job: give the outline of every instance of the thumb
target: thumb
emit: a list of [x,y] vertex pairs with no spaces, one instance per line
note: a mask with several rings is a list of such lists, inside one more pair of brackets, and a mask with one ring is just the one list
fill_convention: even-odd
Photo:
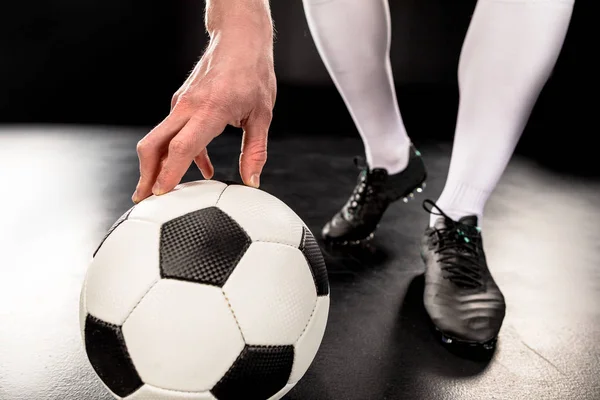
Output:
[[260,186],[260,176],[267,159],[267,147],[268,131],[271,121],[271,115],[256,119],[249,119],[247,123],[243,126],[244,130],[240,160],[240,174],[243,181],[246,185],[257,188]]

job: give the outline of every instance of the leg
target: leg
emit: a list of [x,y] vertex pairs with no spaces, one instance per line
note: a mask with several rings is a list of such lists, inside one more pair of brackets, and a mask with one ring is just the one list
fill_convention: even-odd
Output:
[[304,0],[304,6],[309,26],[318,50],[355,123],[364,143],[367,165],[363,166],[359,182],[347,203],[322,230],[325,240],[344,242],[357,241],[367,238],[375,229],[390,202],[408,195],[425,180],[425,170],[418,153],[411,145],[398,108],[390,60],[391,25],[387,0]]
[[[454,220],[470,214],[481,218],[486,201],[498,182],[510,159],[535,103],[553,68],[562,47],[572,12],[573,0],[479,0],[463,46],[459,68],[460,101],[451,163],[446,185],[436,204]],[[431,215],[431,227],[435,222],[435,216]]]
[[391,37],[391,25],[387,0],[304,0],[304,7],[309,27],[320,55],[333,81],[341,94],[363,140],[368,165],[372,168],[384,168],[392,175],[406,168],[409,158],[409,150],[410,140],[406,132],[397,103],[389,56]]
[[498,182],[512,154],[537,99],[554,66],[563,43],[572,12],[573,0],[479,0],[462,51],[459,69],[460,103],[449,176],[422,241],[422,254],[426,265],[424,302],[429,315],[446,342],[468,346],[481,345],[488,349],[494,345],[505,315],[504,297],[490,274],[485,257],[479,224],[486,201]]

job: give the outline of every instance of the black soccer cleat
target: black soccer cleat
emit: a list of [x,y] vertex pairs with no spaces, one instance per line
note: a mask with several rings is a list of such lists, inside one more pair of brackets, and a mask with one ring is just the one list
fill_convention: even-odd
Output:
[[425,278],[424,305],[444,344],[457,348],[489,351],[494,349],[505,314],[505,302],[504,297],[494,280],[488,268],[484,251],[481,234],[476,216],[466,216],[455,222],[450,218],[429,199],[423,203],[424,210],[439,216],[433,228],[427,228],[421,240],[421,254],[426,266]]
[[406,202],[414,197],[414,192],[421,192],[425,185],[425,181],[427,176],[425,167],[419,152],[411,145],[409,162],[406,169],[394,175],[389,175],[386,170],[381,168],[369,169],[362,158],[356,157],[355,164],[361,171],[358,178],[357,184],[347,202],[342,208],[324,227],[322,231],[323,240],[330,243],[357,244],[366,239],[371,238],[388,206],[393,202],[401,198]]

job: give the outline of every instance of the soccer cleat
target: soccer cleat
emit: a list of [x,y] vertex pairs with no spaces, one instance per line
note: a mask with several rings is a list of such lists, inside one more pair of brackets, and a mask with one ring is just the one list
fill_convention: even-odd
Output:
[[433,201],[427,200],[422,204],[426,211],[440,216],[435,223],[433,228],[427,228],[421,240],[421,254],[426,266],[425,278],[424,305],[432,321],[445,344],[454,346],[490,350],[494,348],[505,314],[505,301],[488,268],[483,247],[481,234],[476,216],[467,216],[453,222]]
[[355,158],[355,164],[361,171],[356,185],[349,199],[339,212],[326,224],[322,231],[322,235],[325,241],[344,244],[357,244],[366,239],[371,238],[389,204],[402,198],[405,203],[414,198],[414,192],[421,192],[425,186],[426,172],[420,153],[411,145],[409,162],[406,169],[394,175],[389,175],[386,170],[381,168],[369,169],[362,158]]

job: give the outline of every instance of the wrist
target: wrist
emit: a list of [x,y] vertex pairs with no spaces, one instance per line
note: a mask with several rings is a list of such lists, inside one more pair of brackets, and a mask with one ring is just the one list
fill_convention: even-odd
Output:
[[226,38],[233,37],[243,41],[247,41],[269,43],[273,43],[273,25],[268,0],[207,0],[206,19],[206,28],[211,40],[217,37]]

